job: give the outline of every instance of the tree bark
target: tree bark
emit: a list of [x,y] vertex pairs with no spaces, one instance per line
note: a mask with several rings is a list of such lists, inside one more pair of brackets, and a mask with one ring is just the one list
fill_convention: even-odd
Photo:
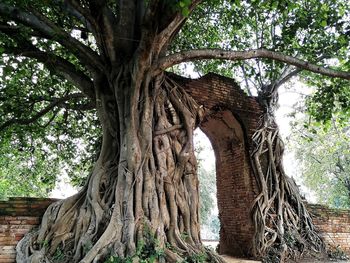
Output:
[[49,207],[44,216],[39,230],[28,235],[17,246],[17,262],[103,262],[111,258],[133,258],[139,260],[143,257],[156,257],[160,261],[174,262],[203,253],[219,262],[221,260],[203,249],[200,239],[199,200],[197,169],[192,140],[193,130],[200,120],[201,109],[185,92],[180,86],[164,75],[154,77],[145,70],[136,69],[134,65],[123,65],[118,70],[116,75],[109,77],[101,77],[95,79],[97,109],[103,132],[103,142],[99,158],[83,189],[77,194],[67,199],[55,203]]

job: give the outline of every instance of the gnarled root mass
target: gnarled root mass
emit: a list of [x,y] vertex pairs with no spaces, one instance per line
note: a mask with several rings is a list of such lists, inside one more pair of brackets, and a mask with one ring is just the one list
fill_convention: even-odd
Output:
[[323,242],[317,233],[313,224],[311,217],[306,208],[305,204],[300,195],[299,190],[294,181],[285,174],[282,161],[284,146],[279,134],[278,128],[276,124],[273,109],[267,106],[267,110],[261,120],[260,128],[255,133],[252,139],[253,143],[251,152],[252,164],[260,192],[255,201],[253,209],[253,220],[255,227],[254,253],[256,257],[266,258],[266,262],[284,262],[289,258],[297,259],[302,256],[305,251],[322,252],[324,248]]
[[[102,92],[98,96],[98,113],[103,127],[103,143],[100,156],[84,188],[77,194],[65,200],[52,204],[45,213],[39,230],[26,235],[17,246],[17,262],[85,262],[119,262],[144,259],[171,262],[183,261],[194,262],[197,257],[210,261],[221,262],[220,258],[213,253],[203,248],[200,237],[198,182],[192,138],[193,131],[201,116],[201,109],[177,84],[167,77],[159,77],[154,80],[139,80],[136,76],[130,77],[125,73],[121,73],[114,80],[114,92]],[[119,87],[125,85],[136,87],[130,91]]]

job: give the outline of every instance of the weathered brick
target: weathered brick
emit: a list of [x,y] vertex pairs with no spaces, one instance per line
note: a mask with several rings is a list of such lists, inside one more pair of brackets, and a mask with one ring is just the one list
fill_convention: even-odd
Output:
[[333,249],[338,246],[346,253],[350,255],[350,218],[350,210],[338,209],[334,209],[321,205],[308,204],[309,210],[313,216],[313,221],[317,229],[321,232],[321,236],[322,236],[329,249]]
[[32,198],[11,198],[7,201],[0,201],[0,263],[15,263],[15,248],[17,244],[29,230],[40,224],[40,218],[43,214],[48,206],[53,202],[57,200],[54,199]]

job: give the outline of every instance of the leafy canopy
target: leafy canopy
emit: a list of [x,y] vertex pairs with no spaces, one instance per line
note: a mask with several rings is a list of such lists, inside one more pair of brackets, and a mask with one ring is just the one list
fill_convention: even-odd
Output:
[[[254,48],[265,48],[303,59],[303,60],[328,66],[334,66],[349,71],[350,3],[347,1],[254,1],[234,1],[230,2],[222,0],[223,1],[212,1],[207,5],[200,6],[191,16],[173,46],[174,50],[192,49],[204,47],[219,48],[227,50],[246,50]],[[259,91],[265,86],[272,84],[279,85],[284,78],[292,76],[299,72],[295,67],[265,59],[257,59],[248,61],[228,62],[219,60],[195,63],[196,69],[203,74],[209,71],[214,71],[240,80],[243,87],[251,91],[255,89]],[[303,74],[302,79],[308,77],[313,79],[315,75]]]

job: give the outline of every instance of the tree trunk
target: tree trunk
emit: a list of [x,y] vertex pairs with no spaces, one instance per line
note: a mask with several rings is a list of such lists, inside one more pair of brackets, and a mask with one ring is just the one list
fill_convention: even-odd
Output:
[[103,132],[103,142],[99,158],[83,189],[77,194],[65,200],[60,201],[50,206],[44,216],[39,230],[28,235],[17,246],[17,262],[103,262],[107,260],[130,259],[155,259],[162,261],[173,262],[201,255],[205,255],[219,261],[214,255],[203,249],[200,239],[199,200],[197,169],[193,148],[193,131],[201,115],[200,107],[172,80],[163,75],[152,77],[150,72],[134,65],[125,65],[116,70],[117,74],[108,77],[101,77],[94,79],[97,92],[97,109]]

